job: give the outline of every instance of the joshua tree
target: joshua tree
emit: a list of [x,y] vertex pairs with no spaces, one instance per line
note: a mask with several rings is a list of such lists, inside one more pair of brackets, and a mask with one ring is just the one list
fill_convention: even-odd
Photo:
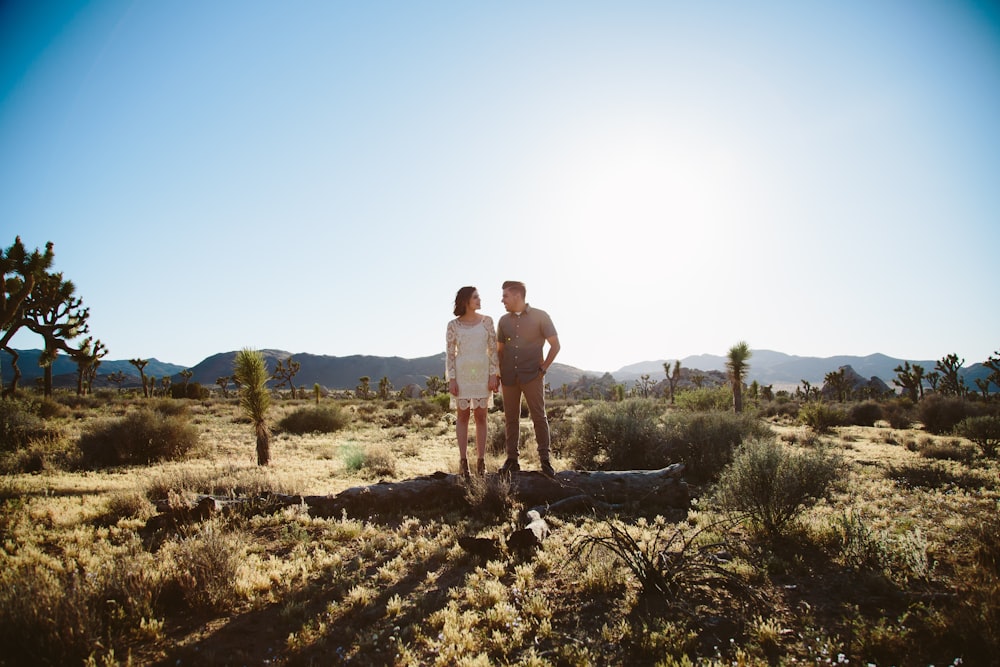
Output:
[[126,380],[126,376],[124,372],[119,370],[111,373],[107,375],[107,380],[111,383],[117,385],[119,393],[122,391],[122,386]]
[[672,372],[671,370],[669,362],[664,362],[663,366],[669,388],[670,404],[673,405],[675,401],[675,392],[676,386],[680,378],[680,374],[681,364],[680,360],[675,360]]
[[97,375],[97,370],[101,363],[101,359],[108,354],[108,350],[100,340],[93,341],[91,337],[86,337],[71,354],[78,368],[77,383],[77,395],[82,396],[90,392],[93,380]]
[[144,397],[148,397],[149,393],[147,381],[147,378],[144,372],[144,368],[148,364],[148,360],[136,358],[137,359],[130,359],[129,363],[136,367],[140,374],[143,390]]
[[959,370],[964,365],[965,359],[959,359],[956,354],[950,354],[937,361],[935,367],[941,374],[941,379],[940,390],[942,394],[954,396],[963,396],[966,392],[966,388],[962,379],[959,375]]
[[636,393],[642,397],[647,398],[654,384],[649,374],[642,374],[639,379],[635,381]]
[[989,382],[995,385],[1000,389],[1000,351],[996,351],[983,364],[992,371],[988,378]]
[[182,391],[184,397],[188,397],[188,387],[190,379],[193,377],[194,372],[190,369],[186,369],[179,372],[179,374],[183,380]]
[[[897,366],[894,370],[898,377],[892,380],[893,384],[901,388],[904,394],[913,401],[916,402],[921,394],[920,387],[923,377],[923,368],[915,365],[911,368],[910,363],[906,360],[903,365]],[[915,370],[919,368],[919,376]]]
[[271,433],[267,423],[267,412],[270,406],[270,396],[266,384],[269,379],[264,358],[260,351],[245,348],[236,354],[234,365],[234,377],[238,379],[240,390],[240,406],[253,423],[256,437],[257,457],[258,465],[268,465],[270,458],[270,441]]
[[825,387],[829,387],[829,389],[836,396],[838,401],[845,402],[850,398],[851,388],[850,383],[846,375],[846,370],[844,366],[836,371],[832,371],[826,374],[825,379]]
[[435,375],[427,378],[426,383],[426,388],[428,395],[433,396],[445,390],[446,385],[440,376]]
[[383,376],[379,381],[378,394],[379,399],[384,400],[388,399],[393,389],[393,385],[387,376]]
[[228,387],[230,380],[230,376],[222,376],[216,379],[216,384],[219,386],[224,398],[228,398]]
[[734,401],[734,409],[736,413],[741,413],[743,408],[742,391],[745,378],[749,368],[748,360],[753,355],[749,345],[746,341],[741,341],[728,350],[726,366],[732,386]]
[[290,390],[290,397],[295,399],[296,390],[293,384],[293,379],[300,369],[300,363],[294,360],[290,355],[285,362],[279,359],[276,364],[273,376],[278,387],[287,384]]
[[318,383],[314,383],[313,391],[317,407],[320,403],[322,392],[322,386]]
[[363,376],[359,378],[360,384],[356,387],[355,392],[357,397],[366,400],[371,399],[371,392],[370,383],[371,379],[370,376]]

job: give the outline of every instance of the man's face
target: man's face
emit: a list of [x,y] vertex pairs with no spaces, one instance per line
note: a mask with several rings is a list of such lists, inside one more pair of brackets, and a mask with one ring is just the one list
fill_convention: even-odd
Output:
[[523,310],[523,300],[519,292],[507,288],[502,290],[502,302],[508,312],[515,312]]

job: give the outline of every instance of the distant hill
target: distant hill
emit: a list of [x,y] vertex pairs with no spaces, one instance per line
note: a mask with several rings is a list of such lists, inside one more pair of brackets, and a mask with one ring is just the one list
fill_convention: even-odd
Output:
[[[293,380],[296,387],[310,390],[316,383],[327,389],[352,389],[358,385],[360,376],[369,376],[374,388],[383,376],[388,377],[396,390],[413,383],[423,388],[430,376],[444,377],[445,353],[412,359],[361,355],[342,357],[262,349],[269,370],[273,371],[278,361],[291,357],[302,366]],[[748,380],[780,388],[799,385],[803,379],[814,385],[821,385],[826,374],[846,365],[864,379],[876,377],[892,388],[893,369],[907,361],[932,371],[937,360],[906,360],[875,354],[866,356],[800,357],[769,350],[754,350],[749,362]],[[212,387],[218,378],[231,375],[236,350],[212,355],[190,369],[193,373],[191,381]],[[611,373],[615,381],[630,385],[647,373],[655,383],[664,379],[664,363],[673,359],[633,363]],[[586,371],[556,362],[546,376],[552,389],[574,384],[584,376],[599,378],[605,375],[605,371]],[[124,386],[141,386],[138,371],[126,360],[103,360],[96,386],[107,386],[106,375],[121,371],[129,378]],[[18,350],[22,386],[29,386],[43,373],[37,362],[42,350]],[[682,369],[725,372],[725,356],[702,354],[681,359]],[[188,367],[151,358],[145,368],[146,375],[158,378],[170,376],[173,382],[181,382],[180,372]],[[54,383],[58,386],[76,386],[76,365],[64,354],[54,364]],[[967,385],[975,391],[974,379],[987,377],[991,371],[981,363],[974,363],[961,371]],[[9,383],[13,374],[9,354],[0,351],[0,367],[3,383]]]
[[[28,350],[16,350],[19,356],[18,365],[22,375],[20,382],[21,386],[31,386],[36,379],[43,377],[43,370],[38,363],[43,350],[30,349]],[[60,354],[53,364],[53,381],[56,386],[76,386],[77,366],[66,354]],[[103,360],[97,371],[101,377],[120,371],[131,379],[125,386],[141,386],[141,381],[136,368],[127,360]],[[173,376],[186,368],[183,366],[159,361],[151,357],[144,369],[145,375],[154,377]],[[7,351],[0,351],[0,376],[5,385],[13,379],[12,357]]]
[[[749,363],[748,382],[756,381],[763,385],[799,385],[803,379],[814,385],[821,385],[827,373],[836,371],[843,366],[850,366],[858,375],[868,379],[876,377],[892,388],[892,380],[898,376],[893,369],[907,361],[912,365],[920,365],[928,372],[933,371],[937,360],[909,360],[894,358],[879,353],[865,356],[801,357],[762,349],[753,351]],[[664,377],[664,362],[674,363],[674,359],[641,362],[624,367],[611,374],[620,382],[630,383],[648,373],[652,379],[659,380]],[[726,356],[703,354],[681,358],[681,367],[708,371],[725,371]],[[975,379],[987,377],[991,372],[982,362],[961,369],[960,373],[971,390],[976,390]]]

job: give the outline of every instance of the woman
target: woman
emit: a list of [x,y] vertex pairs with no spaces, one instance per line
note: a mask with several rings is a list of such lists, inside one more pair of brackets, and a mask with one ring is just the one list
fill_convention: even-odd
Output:
[[456,431],[460,455],[460,473],[466,477],[470,476],[467,456],[468,432],[470,413],[474,415],[476,427],[477,475],[485,474],[485,451],[487,439],[487,413],[493,394],[499,386],[496,331],[491,318],[477,313],[481,306],[480,297],[475,287],[465,286],[458,291],[455,298],[454,313],[457,317],[448,323],[446,334],[446,375],[451,396],[451,407],[457,411]]

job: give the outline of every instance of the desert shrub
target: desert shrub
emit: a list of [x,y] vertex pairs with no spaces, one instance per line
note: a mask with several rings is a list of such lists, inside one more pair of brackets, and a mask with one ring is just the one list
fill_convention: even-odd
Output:
[[954,427],[965,418],[973,415],[974,406],[962,398],[943,396],[939,394],[931,394],[920,401],[917,406],[919,418],[928,432],[936,434],[945,434],[951,432]]
[[847,413],[847,423],[853,425],[870,427],[874,426],[876,422],[882,418],[882,410],[880,405],[873,401],[852,404]]
[[40,400],[37,405],[37,415],[43,419],[48,419],[63,418],[67,417],[70,413],[69,409],[61,403],[51,398],[46,397]]
[[106,403],[105,400],[93,395],[85,395],[81,396],[76,394],[56,393],[54,400],[72,410],[91,409],[97,408]]
[[166,416],[186,416],[191,412],[187,402],[161,398],[151,402],[150,407],[157,412]]
[[488,420],[487,451],[494,455],[504,455],[506,451],[506,431],[505,418],[502,412],[500,413],[489,413]]
[[688,613],[693,621],[702,605],[716,606],[719,600],[713,596],[720,590],[726,591],[732,598],[751,603],[760,601],[753,588],[737,573],[725,567],[716,555],[727,548],[725,542],[703,540],[703,528],[686,533],[683,528],[667,522],[663,517],[658,517],[652,522],[641,521],[636,525],[628,525],[616,519],[600,523],[575,540],[571,547],[571,555],[586,567],[585,559],[596,555],[604,559],[607,552],[614,555],[634,576],[639,583],[644,594],[666,604],[675,612]]
[[665,432],[660,422],[660,410],[655,401],[648,399],[630,399],[620,402],[602,402],[588,409],[582,414],[570,440],[568,450],[576,466],[585,469],[640,469],[661,467],[665,461]]
[[422,399],[406,402],[404,409],[404,413],[408,418],[414,415],[422,418],[435,417],[445,413],[449,409],[449,405],[448,401],[437,400],[436,396],[429,399]]
[[781,397],[773,401],[768,402],[760,409],[760,416],[767,418],[787,418],[793,420],[797,420],[799,415],[800,406],[798,402],[793,401],[785,397]]
[[25,447],[33,442],[49,439],[58,436],[58,430],[51,428],[37,413],[36,406],[32,402],[18,399],[7,399],[0,401],[0,451],[15,451]]
[[451,410],[450,405],[451,395],[447,393],[438,393],[428,399],[428,402],[437,405],[441,413],[448,412]]
[[211,391],[197,382],[190,382],[186,384],[181,383],[177,384],[172,384],[170,388],[170,396],[174,399],[182,399],[186,398],[191,399],[202,400],[206,399],[211,395]]
[[342,453],[345,467],[349,472],[359,472],[364,471],[369,475],[377,477],[392,477],[396,475],[397,469],[397,462],[391,451],[383,445],[373,445],[366,447],[360,447],[356,445],[352,445],[345,448]]
[[908,429],[915,420],[915,408],[911,400],[907,398],[898,398],[882,404],[882,416],[889,424],[891,428],[898,429]]
[[155,461],[174,460],[182,459],[194,450],[198,443],[198,431],[191,423],[179,417],[166,416],[153,410],[143,409],[130,412],[121,418],[103,421],[88,428],[80,437],[78,444],[85,466],[108,466],[138,464],[148,464]]
[[800,408],[799,415],[799,420],[817,432],[825,432],[833,427],[845,423],[846,419],[844,412],[826,403],[819,401],[813,401],[805,404]]
[[733,409],[733,397],[732,390],[727,386],[719,386],[684,390],[675,394],[675,405],[682,409],[698,412],[702,412],[715,410],[724,411]]
[[342,429],[350,423],[350,414],[337,405],[302,407],[283,417],[279,422],[279,427],[286,432],[300,435],[307,433],[331,433]]
[[683,462],[686,467],[685,473],[688,477],[705,481],[717,478],[722,469],[731,462],[734,450],[746,439],[754,437],[766,437],[772,433],[767,426],[751,415],[728,412],[705,412],[699,413],[673,412],[664,420],[670,460]]
[[772,439],[754,439],[746,442],[736,451],[733,461],[721,474],[715,489],[714,500],[726,513],[747,515],[752,526],[771,536],[777,535],[809,506],[827,495],[840,471],[840,459],[824,450],[806,450],[798,454]]
[[960,439],[955,438],[947,440],[924,437],[918,440],[913,448],[907,448],[917,452],[923,458],[942,460],[950,460],[964,462],[970,462],[974,457],[974,452],[971,448],[964,446]]
[[990,415],[967,417],[957,424],[955,428],[955,433],[974,442],[986,458],[995,458],[1000,444],[1000,416]]
[[230,611],[243,597],[235,585],[241,562],[245,559],[247,548],[246,540],[236,533],[224,531],[216,524],[210,523],[202,526],[199,531],[176,542],[171,550],[176,567],[174,583],[180,590],[184,600],[191,609],[198,611]]
[[520,505],[513,488],[511,477],[503,475],[488,475],[484,477],[477,476],[472,477],[466,484],[465,499],[476,516],[482,520],[498,520],[506,518],[514,514]]
[[18,562],[0,571],[0,643],[3,647],[3,664],[44,665],[83,664],[88,657],[117,644],[121,648],[135,636],[141,624],[154,617],[154,603],[160,590],[160,580],[151,555],[143,550],[135,541],[127,544],[108,558],[101,567],[86,572],[72,559],[51,564],[36,560]]

